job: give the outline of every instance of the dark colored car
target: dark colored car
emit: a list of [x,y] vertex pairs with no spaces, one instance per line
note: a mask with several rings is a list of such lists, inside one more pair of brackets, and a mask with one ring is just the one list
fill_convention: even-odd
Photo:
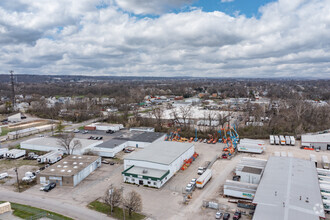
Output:
[[50,183],[44,187],[43,190],[43,191],[47,192],[51,190],[56,187],[56,183]]
[[229,220],[230,218],[230,214],[229,213],[225,213],[223,217],[223,220]]
[[240,211],[236,211],[234,214],[233,219],[235,220],[239,220],[241,217],[241,212]]
[[113,130],[108,130],[105,132],[111,134],[115,133]]
[[236,175],[234,176],[233,177],[233,181],[240,181],[240,176]]

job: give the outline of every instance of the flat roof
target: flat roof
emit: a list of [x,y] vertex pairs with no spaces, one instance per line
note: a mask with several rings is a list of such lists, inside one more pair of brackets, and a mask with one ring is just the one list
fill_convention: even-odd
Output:
[[130,141],[146,142],[151,143],[163,136],[165,135],[165,133],[153,132],[147,132],[140,134],[131,138]]
[[45,169],[45,170],[41,171],[39,175],[56,176],[73,176],[100,158],[99,156],[79,155],[70,155],[55,164],[52,165]]
[[262,169],[248,166],[244,166],[242,170],[242,172],[245,172],[255,174],[259,174],[259,176],[262,172]]
[[128,175],[128,176],[133,174],[134,175],[149,177],[158,178],[156,179],[161,179],[168,174],[168,170],[164,170],[148,168],[136,166],[133,166],[123,172],[123,174]]
[[169,165],[184,153],[194,146],[193,143],[185,143],[166,141],[160,141],[158,142],[150,144],[147,148],[146,148],[140,151],[133,152],[125,157],[124,160],[131,160],[144,161],[161,164]]
[[[295,219],[304,220],[319,220],[319,217],[324,218],[323,204],[321,196],[317,173],[314,162],[307,160],[289,157],[281,157],[271,156],[268,160],[262,177],[253,201],[257,206],[252,220],[276,220],[280,219],[287,220]],[[320,207],[316,207],[318,203]]]
[[112,149],[122,144],[128,142],[125,140],[119,139],[115,139],[115,138],[113,139],[109,139],[111,140],[102,143],[102,144],[96,146],[94,147],[101,148],[105,148]]
[[[58,138],[48,137],[40,137],[38,138],[33,138],[26,141],[21,142],[21,144],[30,144],[38,146],[42,146],[58,148],[64,148],[58,144]],[[97,143],[97,142],[102,143],[103,141],[96,140],[82,139],[78,138],[74,138],[73,141],[78,140],[80,141],[81,145],[81,147],[76,147],[75,149],[88,147],[89,145]]]
[[311,143],[315,142],[322,143],[330,143],[330,133],[326,133],[322,134],[307,134],[301,135],[301,142],[306,142]]

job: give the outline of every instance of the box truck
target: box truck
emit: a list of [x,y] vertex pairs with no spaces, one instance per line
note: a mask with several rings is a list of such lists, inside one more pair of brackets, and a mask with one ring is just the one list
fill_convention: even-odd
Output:
[[325,155],[323,155],[322,158],[322,165],[323,169],[329,169],[329,161],[327,156]]
[[278,135],[274,136],[276,146],[277,145],[281,144],[280,143],[280,140],[278,136],[276,136]]
[[196,183],[196,187],[199,188],[203,188],[210,179],[211,179],[212,175],[212,171],[211,169],[207,169],[197,180]]
[[285,141],[286,145],[290,145],[290,136],[285,136]]
[[281,135],[279,136],[280,140],[280,144],[282,145],[285,145],[285,139],[283,135]]
[[295,144],[295,140],[294,136],[290,136],[290,145],[294,146]]
[[5,153],[5,157],[9,159],[15,159],[25,156],[26,152],[25,150],[15,149],[11,149],[13,150],[10,150]]
[[270,135],[270,144],[273,145],[275,144],[274,136],[272,135]]

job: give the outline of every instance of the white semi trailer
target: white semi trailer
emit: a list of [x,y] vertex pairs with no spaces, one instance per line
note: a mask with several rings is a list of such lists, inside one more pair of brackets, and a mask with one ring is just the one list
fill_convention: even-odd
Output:
[[265,151],[265,146],[260,145],[256,144],[248,143],[250,144],[242,143],[244,144],[241,143],[237,145],[237,150],[240,152],[255,153],[259,154],[263,153],[264,149]]
[[286,145],[290,145],[290,136],[285,136],[285,143]]
[[275,144],[275,140],[273,135],[270,135],[270,144],[273,145]]
[[13,150],[10,150],[5,153],[5,157],[9,159],[15,159],[25,156],[26,152],[25,150],[15,149],[11,149]]
[[281,135],[279,136],[280,140],[280,144],[283,145],[285,145],[286,141],[285,143],[285,139],[283,135]]
[[274,136],[276,146],[277,145],[281,144],[280,143],[280,140],[278,136],[276,136],[278,135]]
[[196,183],[196,187],[199,188],[204,188],[204,187],[211,178],[212,176],[212,171],[211,169],[208,169],[197,179]]
[[295,144],[295,140],[294,136],[290,136],[290,143],[293,147]]
[[51,163],[51,164],[55,163],[60,160],[62,159],[62,157],[63,153],[59,151],[52,151],[44,155],[38,157],[37,159],[38,163]]
[[258,186],[257,184],[253,184],[240,182],[228,180],[226,180],[226,182],[224,186],[224,195],[237,198],[241,198],[246,199],[253,200],[254,197]]

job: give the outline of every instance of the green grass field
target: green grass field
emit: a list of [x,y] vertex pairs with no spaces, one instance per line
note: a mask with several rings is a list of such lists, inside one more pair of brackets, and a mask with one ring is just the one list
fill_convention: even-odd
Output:
[[[110,206],[104,203],[97,201],[92,201],[88,206],[89,208],[94,210],[105,214],[110,215]],[[147,217],[142,214],[136,213],[132,213],[132,216],[129,216],[128,211],[129,210],[125,210],[125,219],[130,220],[140,220],[145,219],[145,217]],[[111,216],[114,218],[121,220],[124,219],[123,216],[123,209],[118,207],[114,207],[113,212]]]
[[4,136],[8,134],[10,131],[11,130],[7,127],[2,127],[1,129],[2,131],[0,135],[0,136]]
[[[13,210],[13,215],[20,218],[25,219],[37,219],[45,217],[49,219],[62,220],[72,220],[74,219],[59,214],[42,209],[36,208],[31,206],[19,204],[17,203],[11,203],[11,206],[14,211]],[[3,203],[4,202],[0,202],[1,203]]]

